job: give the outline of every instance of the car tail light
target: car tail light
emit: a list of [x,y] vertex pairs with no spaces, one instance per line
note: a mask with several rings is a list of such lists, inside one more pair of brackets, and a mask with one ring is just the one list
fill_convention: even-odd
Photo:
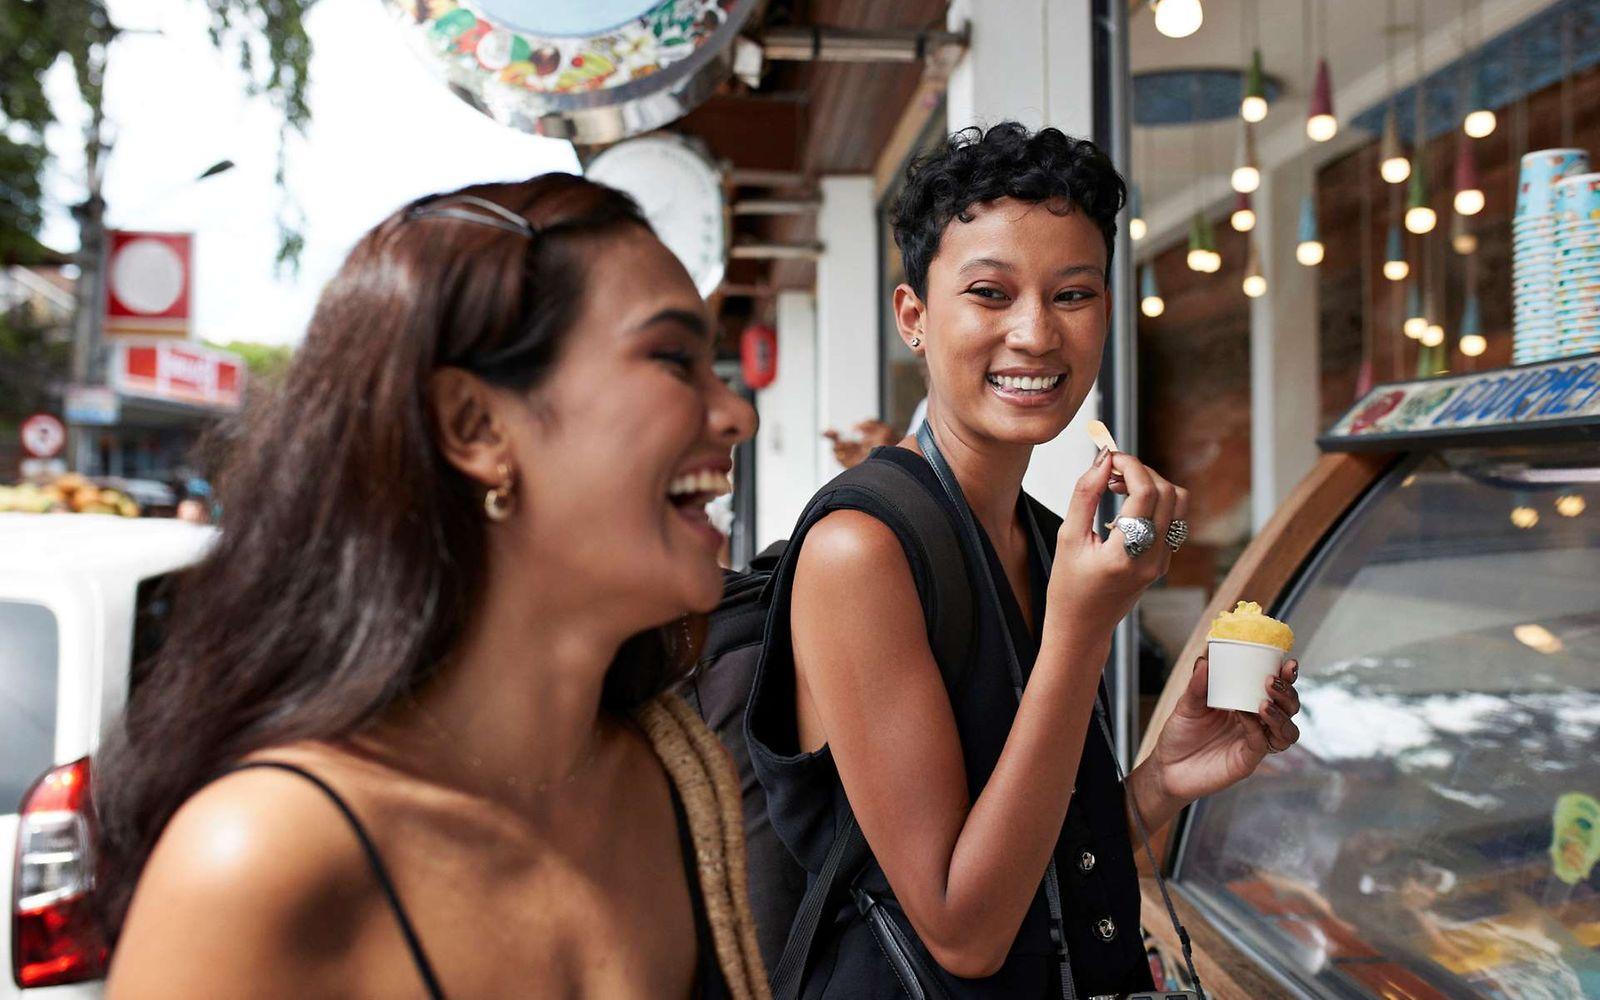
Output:
[[12,964],[15,983],[22,988],[58,985],[103,977],[108,954],[92,910],[93,869],[88,757],[49,771],[24,796],[19,818],[12,904]]

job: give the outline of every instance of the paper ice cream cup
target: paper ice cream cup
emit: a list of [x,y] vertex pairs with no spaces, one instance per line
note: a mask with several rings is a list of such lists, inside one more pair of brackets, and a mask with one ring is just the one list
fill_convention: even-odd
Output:
[[1267,699],[1267,684],[1279,671],[1288,653],[1275,646],[1242,641],[1212,638],[1208,640],[1209,671],[1207,701],[1208,707],[1256,713],[1263,701]]

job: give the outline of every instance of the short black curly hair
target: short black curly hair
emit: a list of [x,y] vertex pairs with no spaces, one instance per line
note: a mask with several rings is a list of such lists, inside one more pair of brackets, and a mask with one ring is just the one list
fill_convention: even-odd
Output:
[[1105,241],[1108,272],[1117,232],[1117,216],[1126,201],[1126,184],[1109,157],[1092,141],[1071,137],[1052,127],[1033,132],[1015,121],[1005,121],[985,129],[974,125],[950,135],[943,147],[915,160],[908,168],[906,182],[891,214],[895,240],[900,251],[907,280],[918,296],[926,298],[929,267],[938,250],[944,230],[951,220],[972,221],[968,211],[973,205],[1005,197],[1036,203],[1064,199],[1067,213],[1081,209],[1100,230]]

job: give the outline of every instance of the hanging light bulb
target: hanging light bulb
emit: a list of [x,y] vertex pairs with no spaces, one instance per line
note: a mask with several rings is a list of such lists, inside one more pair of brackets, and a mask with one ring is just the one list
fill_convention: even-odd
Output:
[[1437,224],[1436,212],[1428,205],[1428,199],[1424,166],[1420,158],[1412,170],[1408,195],[1408,206],[1404,221],[1406,229],[1413,234],[1421,235],[1431,232]]
[[1141,278],[1141,291],[1140,308],[1143,315],[1152,319],[1160,316],[1164,313],[1165,307],[1164,299],[1160,295],[1156,280],[1154,263],[1147,263],[1144,268]]
[[1387,236],[1386,255],[1382,270],[1383,274],[1388,280],[1397,282],[1405,280],[1411,271],[1404,254],[1403,240],[1399,225],[1391,225]]
[[1261,267],[1259,249],[1252,240],[1249,253],[1246,274],[1242,282],[1242,289],[1249,298],[1259,298],[1267,292],[1267,283]]
[[1306,133],[1314,142],[1325,142],[1331,140],[1338,132],[1338,123],[1333,111],[1333,104],[1331,78],[1327,62],[1324,57],[1318,62],[1309,115],[1306,122]]
[[1470,95],[1468,103],[1469,110],[1463,121],[1463,127],[1465,134],[1474,139],[1484,138],[1492,134],[1497,126],[1497,118],[1495,112],[1487,107],[1482,84],[1481,69],[1475,67],[1471,76]]
[[1268,113],[1269,107],[1265,89],[1262,57],[1260,49],[1256,47],[1253,51],[1247,78],[1246,86],[1240,109],[1241,116],[1247,123],[1258,123],[1264,120]]
[[1399,138],[1398,119],[1395,108],[1391,105],[1386,113],[1380,146],[1380,173],[1384,180],[1391,184],[1404,183],[1409,177],[1412,169],[1410,161],[1405,154]]
[[1215,235],[1210,217],[1203,217],[1203,232],[1207,257],[1206,273],[1216,273],[1222,268],[1222,257],[1216,246]]
[[1237,192],[1247,194],[1259,189],[1261,178],[1256,152],[1256,147],[1252,127],[1247,123],[1241,126],[1241,135],[1239,147],[1238,165],[1233,171],[1231,177],[1231,187]]
[[1476,252],[1479,245],[1479,239],[1477,235],[1469,230],[1466,216],[1455,213],[1452,217],[1451,232],[1451,239],[1452,247],[1458,255],[1467,256]]
[[1539,522],[1539,515],[1536,509],[1524,503],[1514,507],[1510,514],[1510,521],[1516,527],[1523,530],[1533,529]]
[[1184,38],[1195,33],[1203,24],[1203,9],[1200,0],[1152,0],[1156,28],[1164,36],[1175,39]]
[[1305,266],[1316,266],[1324,260],[1325,249],[1320,239],[1316,210],[1313,198],[1308,194],[1302,200],[1299,224],[1299,240],[1295,251],[1298,262]]
[[1458,154],[1456,159],[1454,175],[1455,186],[1454,205],[1456,212],[1464,216],[1475,215],[1483,210],[1486,200],[1479,177],[1476,158],[1470,141],[1464,139],[1458,143]]
[[1207,259],[1202,227],[1202,215],[1197,211],[1191,221],[1189,242],[1186,257],[1186,264],[1191,270],[1202,273],[1206,271]]
[[1468,357],[1478,357],[1485,353],[1488,343],[1482,334],[1481,311],[1477,294],[1472,292],[1467,298],[1463,308],[1459,342],[1459,348],[1462,354]]
[[1131,186],[1129,201],[1129,210],[1130,220],[1128,230],[1130,238],[1134,241],[1142,240],[1147,232],[1147,225],[1142,216],[1142,199],[1140,189],[1137,185]]
[[1586,502],[1583,496],[1576,494],[1566,494],[1557,498],[1555,502],[1555,508],[1561,516],[1571,518],[1579,516],[1586,510]]
[[1413,282],[1408,289],[1406,315],[1403,326],[1403,332],[1409,339],[1419,339],[1425,331],[1428,325],[1423,306],[1420,290],[1417,283]]
[[1230,218],[1230,224],[1235,231],[1242,232],[1249,232],[1256,226],[1256,215],[1253,209],[1250,194],[1240,192],[1236,196],[1235,208]]
[[1438,323],[1429,323],[1419,339],[1424,346],[1431,348],[1438,347],[1444,343],[1445,335],[1442,325]]

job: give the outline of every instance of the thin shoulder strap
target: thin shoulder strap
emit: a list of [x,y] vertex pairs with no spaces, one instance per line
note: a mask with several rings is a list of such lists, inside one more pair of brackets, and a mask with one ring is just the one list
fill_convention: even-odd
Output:
[[270,768],[298,775],[320,789],[342,814],[361,845],[370,869],[384,895],[399,926],[430,1000],[444,1000],[444,994],[419,938],[400,900],[398,893],[375,845],[365,828],[347,802],[322,778],[302,767],[286,762],[264,760],[241,763],[226,770],[224,775],[248,769]]

